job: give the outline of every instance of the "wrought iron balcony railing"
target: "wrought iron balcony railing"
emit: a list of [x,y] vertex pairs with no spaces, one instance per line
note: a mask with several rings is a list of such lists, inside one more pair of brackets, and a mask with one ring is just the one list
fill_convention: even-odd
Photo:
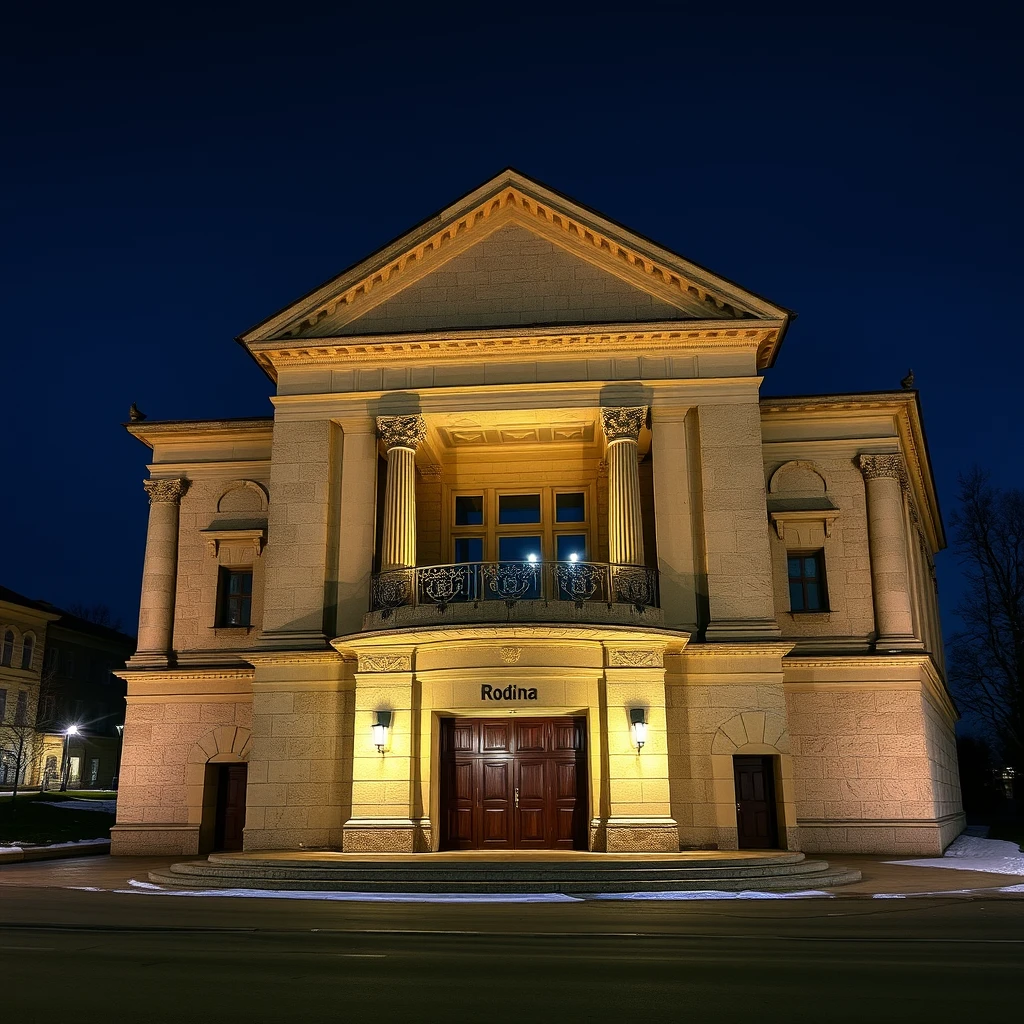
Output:
[[384,613],[385,618],[392,610],[406,606],[434,606],[442,613],[449,605],[495,601],[505,602],[510,608],[523,601],[568,601],[582,609],[587,603],[623,604],[632,606],[641,614],[646,608],[659,606],[657,569],[644,566],[573,561],[546,562],[503,561],[465,563],[393,569],[373,575],[371,585],[371,611]]

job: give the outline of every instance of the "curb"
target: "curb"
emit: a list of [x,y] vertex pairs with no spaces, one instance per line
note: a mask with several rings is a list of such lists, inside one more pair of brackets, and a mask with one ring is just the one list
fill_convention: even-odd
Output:
[[18,847],[0,848],[0,864],[28,862],[96,855],[108,855],[110,851],[110,840],[98,842],[91,841],[86,844],[62,844],[50,847],[36,847],[22,848]]

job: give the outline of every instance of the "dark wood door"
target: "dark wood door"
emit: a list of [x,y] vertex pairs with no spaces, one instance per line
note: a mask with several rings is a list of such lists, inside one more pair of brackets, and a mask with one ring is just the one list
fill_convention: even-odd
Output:
[[585,723],[577,719],[507,719],[442,719],[441,750],[441,849],[586,849]]
[[773,761],[770,756],[734,756],[734,765],[738,836],[739,849],[772,849],[778,847]]
[[223,851],[234,851],[242,849],[245,820],[247,776],[247,764],[230,764],[220,766],[218,780],[215,837],[215,849]]

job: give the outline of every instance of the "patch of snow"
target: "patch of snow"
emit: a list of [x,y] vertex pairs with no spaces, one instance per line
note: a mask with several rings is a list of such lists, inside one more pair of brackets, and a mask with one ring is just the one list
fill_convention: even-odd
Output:
[[1007,893],[1024,893],[1024,884],[1017,884],[1019,885],[1014,885],[1003,887],[997,890],[998,892]]
[[805,898],[832,898],[833,894],[824,891],[810,890],[791,892],[765,892],[753,890],[734,891],[701,890],[697,891],[664,891],[594,894],[590,899],[607,900],[750,900]]
[[885,863],[899,865],[944,868],[1010,875],[1024,875],[1024,854],[1015,843],[963,834],[952,843],[942,858],[890,861]]
[[235,897],[269,899],[316,900],[358,902],[399,903],[535,903],[580,902],[579,898],[563,894],[553,893],[530,894],[416,893],[317,892],[313,891],[245,889],[186,890],[164,888],[155,884],[131,879],[128,885],[132,888],[113,890],[117,893],[196,897]]
[[41,805],[64,809],[95,811],[100,811],[111,814],[116,813],[116,800],[80,800],[73,799],[60,801],[40,801]]

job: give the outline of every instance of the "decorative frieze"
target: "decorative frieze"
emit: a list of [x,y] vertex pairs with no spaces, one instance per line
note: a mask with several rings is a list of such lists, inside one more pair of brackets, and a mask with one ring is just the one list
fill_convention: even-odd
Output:
[[663,657],[661,652],[655,650],[633,649],[611,649],[608,655],[608,659],[610,667],[650,667],[654,668],[663,666]]
[[378,433],[388,451],[397,448],[406,448],[415,451],[418,446],[426,438],[426,426],[423,417],[419,415],[408,415],[406,416],[378,416],[376,422]]
[[370,654],[360,656],[358,665],[360,673],[412,671],[412,659],[410,654]]
[[501,647],[500,655],[503,662],[510,665],[518,663],[521,657],[522,649],[518,647],[510,646]]
[[179,479],[153,479],[145,480],[143,485],[149,497],[150,504],[161,502],[179,503],[189,488],[189,481],[183,477]]
[[638,441],[640,432],[646,420],[647,406],[639,407],[605,408],[601,410],[602,427],[609,443],[621,440],[627,440]]

